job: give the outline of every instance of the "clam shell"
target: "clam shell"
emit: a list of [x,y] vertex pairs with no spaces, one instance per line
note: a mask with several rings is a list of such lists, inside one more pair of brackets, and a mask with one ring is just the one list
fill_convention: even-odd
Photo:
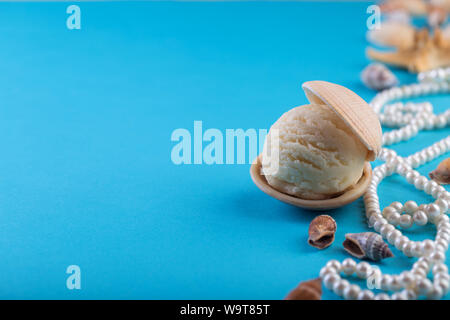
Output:
[[336,221],[331,217],[327,215],[320,215],[313,219],[310,224],[308,232],[309,234],[308,242],[310,245],[319,249],[323,249],[329,246],[333,243],[335,237],[335,233],[337,229]]
[[372,108],[360,97],[352,91],[342,86],[324,81],[311,81],[303,83],[302,87],[308,99],[312,103],[323,104],[327,105],[340,116],[347,125],[361,141],[368,150],[367,161],[374,161],[381,148],[381,144],[382,132],[379,120]]
[[376,261],[386,258],[393,257],[393,255],[387,244],[383,240],[383,239],[379,234],[371,232],[364,232],[362,233],[353,233],[344,235],[346,239],[343,243],[344,248],[347,252],[356,257],[360,259],[367,258]]
[[449,184],[450,182],[450,158],[447,158],[440,163],[436,169],[429,173],[430,178],[440,184]]
[[321,279],[317,278],[309,281],[302,282],[286,296],[284,300],[320,300],[322,293],[322,288]]

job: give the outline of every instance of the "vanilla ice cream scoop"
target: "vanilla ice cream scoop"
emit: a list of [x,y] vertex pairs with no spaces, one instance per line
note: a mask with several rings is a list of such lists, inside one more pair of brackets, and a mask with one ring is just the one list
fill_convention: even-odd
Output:
[[[267,137],[262,156],[262,171],[270,185],[282,192],[306,199],[325,199],[338,195],[354,185],[361,178],[368,151],[365,147],[339,116],[326,105],[312,104],[294,108],[282,115],[272,126]],[[268,152],[275,129],[279,132],[278,152]],[[271,165],[274,159],[270,159],[271,156],[278,157],[278,168]]]
[[369,105],[355,93],[344,87],[323,81],[311,81],[302,85],[311,104],[294,108],[283,114],[272,126],[266,139],[263,151],[261,155],[261,172],[271,187],[285,194],[289,194],[301,199],[320,200],[337,197],[353,187],[362,177],[366,161],[373,161],[381,148],[381,128],[378,118]]

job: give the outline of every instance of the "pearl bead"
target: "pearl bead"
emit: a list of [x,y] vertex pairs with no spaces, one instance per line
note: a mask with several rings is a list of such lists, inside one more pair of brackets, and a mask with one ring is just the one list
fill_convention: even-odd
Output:
[[389,223],[395,226],[398,225],[400,220],[401,216],[398,212],[394,212],[394,213],[389,214],[386,218],[388,222]]
[[386,238],[386,237],[389,232],[394,230],[396,228],[390,224],[386,224],[382,226],[380,230],[380,234],[384,237]]
[[395,209],[396,211],[401,212],[403,208],[403,206],[400,202],[396,201],[392,203],[391,203],[390,207]]
[[439,299],[443,296],[443,292],[441,288],[438,286],[433,286],[426,294],[427,298],[435,300],[435,299]]
[[404,293],[400,292],[399,292],[392,294],[391,299],[392,300],[407,300],[407,298]]
[[391,215],[391,214],[395,214],[396,212],[398,215],[398,210],[397,210],[394,208],[390,206],[389,206],[385,208],[384,208],[382,212],[382,215],[385,217],[387,217]]
[[399,280],[401,284],[404,288],[410,288],[414,285],[416,277],[415,278],[414,274],[408,271],[404,271],[406,272],[402,272],[399,276]]
[[412,256],[416,257],[420,257],[422,254],[422,247],[420,242],[413,242],[413,244],[411,252]]
[[407,237],[403,236],[401,236],[397,238],[394,244],[395,245],[396,249],[401,250],[402,250],[403,247],[406,242],[409,241]]
[[344,292],[350,285],[350,283],[346,280],[344,279],[342,279],[338,281],[333,285],[333,290],[337,295],[342,296]]
[[331,290],[336,283],[340,280],[340,277],[336,274],[327,274],[323,279],[323,283],[326,288],[330,290]]
[[413,224],[413,220],[411,216],[409,215],[405,215],[405,214],[400,217],[399,224],[401,227],[406,229],[411,227]]
[[357,264],[356,269],[356,274],[358,277],[363,279],[368,277],[367,276],[371,273],[371,266],[366,262],[361,262]]
[[388,295],[384,293],[380,293],[375,296],[375,300],[390,300],[390,299],[389,295]]
[[443,293],[444,294],[448,293],[450,285],[450,282],[448,280],[442,279],[438,279],[437,281],[436,279],[435,285],[440,287],[442,289]]
[[395,229],[396,230],[393,230],[388,233],[386,238],[390,244],[394,245],[398,237],[401,237],[402,235],[400,231]]
[[432,240],[427,239],[422,242],[422,251],[424,254],[428,254],[434,251],[435,244],[434,243]]
[[430,254],[430,258],[434,263],[441,262],[445,260],[445,254],[441,251],[435,251]]
[[407,173],[406,178],[409,183],[414,183],[417,177],[421,176],[420,175],[417,171],[411,171]]
[[402,284],[399,277],[397,276],[393,276],[391,281],[389,289],[392,291],[397,291],[402,288]]
[[388,223],[386,219],[380,218],[382,219],[379,219],[374,223],[373,228],[378,232],[379,232],[382,226]]
[[337,275],[337,273],[335,269],[333,268],[327,267],[323,267],[320,272],[319,275],[323,280],[325,276],[329,274],[333,274]]
[[326,267],[333,268],[338,272],[340,271],[341,267],[341,263],[339,261],[335,260],[330,260],[326,265]]
[[353,300],[357,299],[359,294],[361,290],[359,286],[355,285],[351,285],[345,289],[343,293],[345,299],[349,300]]
[[426,278],[423,278],[419,280],[417,284],[417,289],[420,295],[426,295],[432,288],[432,284],[430,280]]
[[392,276],[385,274],[386,275],[382,275],[380,281],[380,286],[382,290],[390,290],[390,286],[392,281]]
[[436,239],[435,243],[438,245],[442,246],[444,249],[445,250],[449,249],[448,248],[448,241],[447,241],[444,239]]
[[360,300],[370,300],[374,299],[374,293],[372,291],[366,290],[362,290],[358,295],[357,299]]
[[441,212],[446,213],[448,210],[448,205],[447,201],[446,201],[442,199],[438,199],[436,202],[436,204],[440,209]]
[[404,203],[403,209],[406,214],[412,215],[418,208],[418,206],[416,202],[411,200]]
[[446,272],[439,272],[435,274],[434,275],[434,279],[437,280],[443,280],[450,281],[450,275]]
[[410,241],[407,242],[406,241],[402,248],[403,253],[408,257],[412,257],[413,256],[413,252],[412,252],[414,244]]
[[448,272],[448,268],[445,264],[441,263],[438,263],[434,265],[432,269],[433,274],[440,273],[446,273]]
[[428,218],[424,211],[419,210],[415,212],[413,216],[414,223],[418,225],[419,226],[423,226],[427,224],[428,222]]
[[425,185],[425,184],[427,181],[428,180],[424,177],[420,176],[421,177],[417,177],[414,181],[414,185],[417,189],[422,190],[424,189]]
[[407,300],[416,300],[417,298],[417,294],[413,291],[415,290],[409,289],[405,290],[403,290],[404,295],[405,295]]
[[440,214],[441,213],[440,210],[439,206],[438,206],[434,204],[431,204],[426,207],[426,213],[430,221],[434,221]]
[[342,270],[346,275],[350,275],[354,273],[356,269],[356,263],[353,259],[347,258],[342,263]]

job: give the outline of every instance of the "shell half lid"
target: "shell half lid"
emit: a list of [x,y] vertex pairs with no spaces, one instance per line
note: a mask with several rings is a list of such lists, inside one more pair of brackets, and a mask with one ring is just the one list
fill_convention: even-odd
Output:
[[367,161],[373,161],[381,149],[382,143],[382,132],[379,120],[372,108],[360,97],[352,91],[342,86],[328,82],[322,81],[311,81],[303,83],[302,87],[308,99],[312,103],[328,105],[332,110],[336,112],[339,116],[350,128],[368,150]]

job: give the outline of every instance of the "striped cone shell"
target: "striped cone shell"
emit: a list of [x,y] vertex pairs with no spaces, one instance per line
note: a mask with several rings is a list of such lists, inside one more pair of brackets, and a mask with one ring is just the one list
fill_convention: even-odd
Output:
[[356,257],[360,259],[367,258],[376,261],[386,258],[393,257],[393,255],[387,244],[385,243],[383,239],[379,234],[371,232],[364,232],[362,233],[352,233],[344,235],[346,239],[343,243],[344,248],[347,252]]

